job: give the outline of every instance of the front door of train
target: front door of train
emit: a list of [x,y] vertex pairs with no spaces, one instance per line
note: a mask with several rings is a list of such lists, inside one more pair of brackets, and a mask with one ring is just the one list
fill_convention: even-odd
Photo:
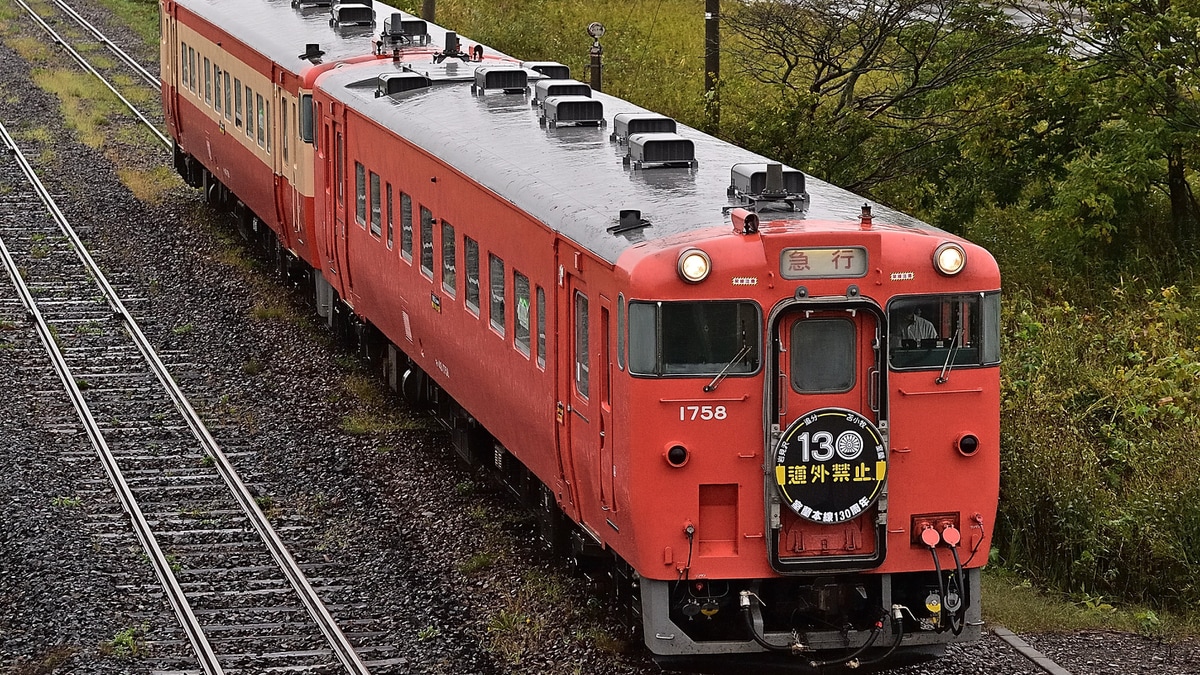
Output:
[[767,493],[774,496],[768,516],[772,531],[772,562],[779,571],[802,569],[858,569],[874,567],[882,562],[886,518],[879,518],[886,471],[886,447],[880,397],[883,386],[883,317],[871,303],[855,302],[833,305],[823,302],[800,302],[778,314],[773,322],[775,380],[772,413],[779,432],[773,440],[773,469],[768,478]]

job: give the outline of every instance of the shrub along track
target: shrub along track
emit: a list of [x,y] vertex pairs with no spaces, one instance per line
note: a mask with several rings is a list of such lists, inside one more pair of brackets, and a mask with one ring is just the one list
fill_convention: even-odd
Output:
[[[88,231],[84,236],[103,266],[116,269],[134,264],[127,284],[147,300],[133,311],[159,349],[186,351],[200,374],[182,384],[221,443],[240,444],[238,470],[256,485],[273,518],[315,525],[318,540],[301,561],[335,563],[357,569],[359,597],[390,615],[410,673],[656,673],[641,652],[621,655],[603,614],[591,609],[588,589],[557,563],[534,556],[530,523],[508,513],[512,505],[455,464],[444,437],[384,393],[360,364],[328,348],[328,337],[308,318],[310,309],[261,273],[229,235],[229,224],[200,205],[197,193],[175,186],[156,200],[140,201],[114,179],[114,171],[156,171],[168,163],[149,141],[131,145],[121,134],[131,121],[113,121],[99,150],[83,147],[62,127],[53,101],[32,85],[26,62],[0,46],[0,119],[20,121],[56,191],[69,197],[64,210]],[[0,535],[13,566],[0,575],[0,666],[21,663],[22,672],[46,672],[55,663],[68,663],[74,672],[149,672],[147,657],[122,656],[128,643],[145,653],[173,636],[164,608],[138,606],[125,586],[154,584],[148,564],[123,550],[129,570],[118,576],[91,576],[93,561],[73,548],[81,540],[99,549],[110,545],[78,530],[100,508],[84,495],[99,468],[63,464],[58,445],[89,453],[73,428],[45,426],[46,406],[21,399],[19,380],[0,399],[0,425],[15,442],[0,457],[15,463],[13,497],[0,515],[14,526]],[[1175,651],[1124,636],[1104,636],[1104,660],[1073,645],[1097,645],[1092,636],[1040,636],[1032,642],[1049,652],[1061,645],[1061,662],[1078,674],[1136,672],[1132,665],[1157,656],[1160,674],[1198,672]],[[1036,668],[991,636],[979,645],[952,650],[947,660],[927,668],[904,669],[901,673],[1034,673]],[[93,0],[74,5],[144,64],[156,60],[156,47],[138,41]],[[11,301],[0,304],[0,340],[29,341]],[[0,3],[0,18],[9,24],[4,44],[38,35],[32,23],[22,28]],[[52,568],[42,563],[43,550],[70,563]],[[0,366],[15,364],[15,350],[0,349]],[[5,311],[12,313],[15,330],[5,330]],[[54,55],[35,64],[58,68]]]

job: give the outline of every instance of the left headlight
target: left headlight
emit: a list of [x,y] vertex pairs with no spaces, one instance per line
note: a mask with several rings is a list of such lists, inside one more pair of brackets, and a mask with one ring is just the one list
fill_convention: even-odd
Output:
[[938,271],[944,275],[951,276],[958,274],[964,269],[966,261],[965,251],[959,244],[946,242],[942,244],[935,250],[934,257],[934,264]]
[[699,283],[707,277],[711,269],[711,260],[707,253],[699,249],[687,249],[679,256],[678,271],[681,278],[690,283]]

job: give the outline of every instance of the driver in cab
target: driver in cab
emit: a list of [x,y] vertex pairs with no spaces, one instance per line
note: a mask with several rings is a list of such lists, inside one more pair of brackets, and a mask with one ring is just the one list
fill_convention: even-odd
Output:
[[919,308],[915,308],[905,314],[903,323],[900,331],[902,340],[911,340],[919,344],[922,340],[935,339],[939,336],[933,323],[923,317]]

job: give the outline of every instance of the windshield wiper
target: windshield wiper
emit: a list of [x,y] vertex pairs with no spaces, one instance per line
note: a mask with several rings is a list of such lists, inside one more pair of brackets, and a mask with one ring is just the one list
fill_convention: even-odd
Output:
[[962,326],[956,331],[945,362],[940,375],[935,381],[938,384],[945,384],[948,380],[948,376],[954,356],[958,349],[960,343],[960,339],[962,331]]
[[703,391],[707,393],[712,392],[722,380],[726,377],[727,373],[732,366],[747,356],[751,350],[751,345],[747,342],[742,348],[724,368],[716,375],[712,381],[703,388]]

